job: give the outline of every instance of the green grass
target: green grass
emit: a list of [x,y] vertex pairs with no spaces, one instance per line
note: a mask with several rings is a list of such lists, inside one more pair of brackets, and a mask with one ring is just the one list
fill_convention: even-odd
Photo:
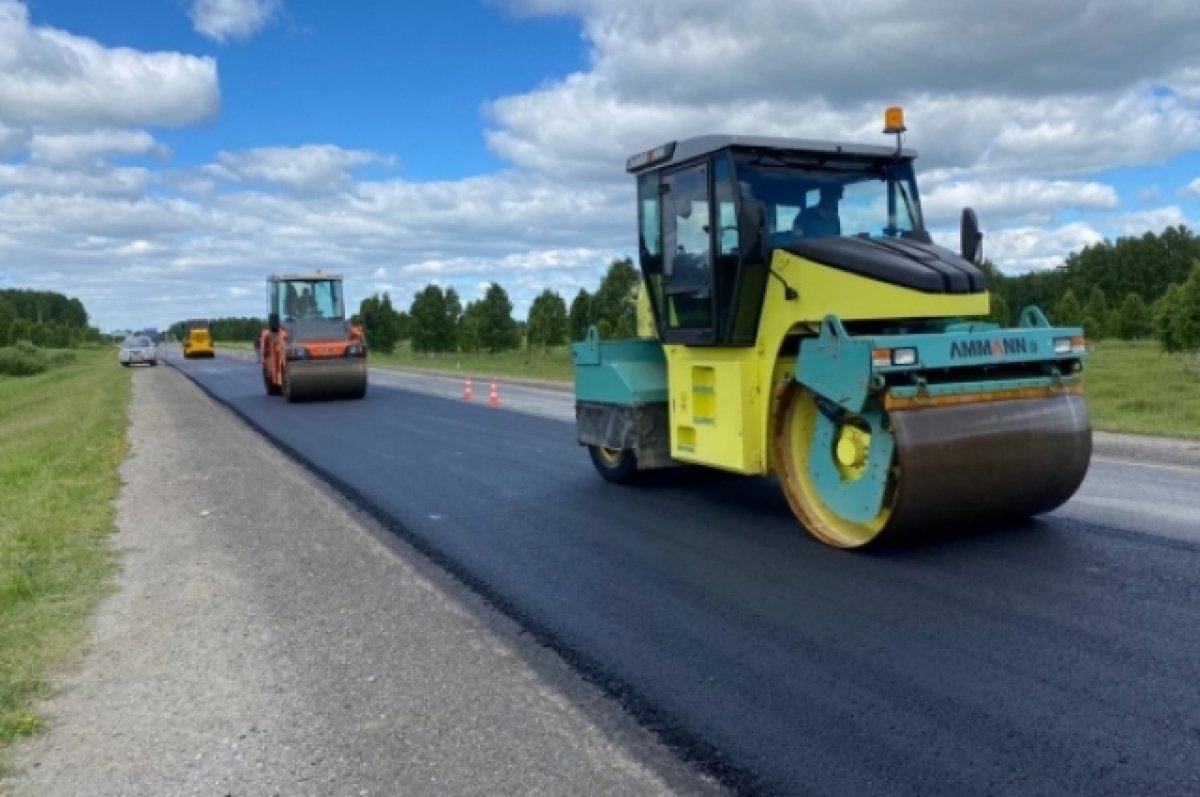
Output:
[[1085,366],[1085,395],[1095,428],[1108,431],[1200,439],[1200,359],[1195,353],[1188,355],[1167,355],[1155,341],[1136,342],[1100,341],[1095,346]]
[[572,363],[568,349],[564,347],[557,347],[544,351],[512,351],[493,354],[415,354],[406,346],[401,346],[392,354],[371,353],[370,357],[373,365],[452,372],[475,378],[514,377],[539,380],[572,381]]
[[74,361],[35,376],[0,377],[0,737],[0,753],[19,738],[36,732],[41,725],[33,703],[47,692],[47,673],[69,662],[84,641],[89,613],[105,592],[116,562],[105,541],[114,525],[113,500],[119,488],[118,466],[126,453],[125,432],[131,381],[129,371],[118,366],[113,349],[78,350]]
[[0,348],[0,376],[31,376],[74,361],[75,357],[74,351],[39,348],[27,342],[21,342],[13,346]]

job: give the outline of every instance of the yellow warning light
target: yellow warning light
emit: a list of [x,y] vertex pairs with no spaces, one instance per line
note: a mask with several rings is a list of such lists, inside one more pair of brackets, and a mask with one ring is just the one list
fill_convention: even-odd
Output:
[[883,132],[886,134],[898,134],[906,131],[903,109],[898,106],[892,106],[885,109],[885,128]]

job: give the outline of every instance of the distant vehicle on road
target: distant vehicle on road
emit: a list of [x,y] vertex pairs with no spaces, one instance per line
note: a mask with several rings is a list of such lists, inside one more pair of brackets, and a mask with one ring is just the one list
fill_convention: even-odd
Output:
[[189,320],[186,325],[182,345],[182,352],[185,358],[205,357],[210,358],[215,357],[215,352],[210,324],[207,320]]
[[142,364],[156,366],[158,361],[158,348],[156,343],[150,338],[146,336],[131,336],[124,341],[119,351],[118,360],[122,366],[127,367],[136,364]]

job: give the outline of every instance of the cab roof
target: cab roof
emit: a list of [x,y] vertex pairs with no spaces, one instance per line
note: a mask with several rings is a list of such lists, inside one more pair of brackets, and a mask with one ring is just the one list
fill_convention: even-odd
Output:
[[[799,154],[860,156],[870,158],[893,158],[897,152],[895,146],[882,144],[876,145],[834,141],[778,137],[719,134],[708,134],[666,143],[653,149],[635,154],[627,160],[627,172],[635,173],[652,169],[658,169],[729,148],[784,151]],[[916,150],[904,148],[899,157],[909,160],[917,158]]]
[[303,281],[330,280],[342,281],[342,274],[330,273],[318,271],[304,273],[295,273],[273,274],[268,277],[269,282]]

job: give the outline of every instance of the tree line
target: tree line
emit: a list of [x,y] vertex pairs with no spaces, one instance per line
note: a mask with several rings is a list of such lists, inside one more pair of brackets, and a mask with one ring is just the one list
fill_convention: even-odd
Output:
[[[222,317],[208,320],[210,331],[214,341],[223,342],[250,342],[256,339],[266,324],[265,319],[253,317]],[[188,320],[183,320],[173,324],[168,328],[168,332],[173,338],[180,340],[185,336]]]
[[89,317],[81,301],[56,292],[21,289],[0,289],[0,346],[10,346],[25,342],[44,348],[71,348],[90,342],[101,341],[100,331],[88,325]]
[[401,342],[408,341],[416,353],[496,353],[525,347],[544,350],[583,338],[589,325],[595,324],[603,337],[629,337],[636,331],[636,308],[629,298],[640,276],[630,259],[619,259],[612,262],[595,293],[580,288],[569,308],[561,295],[549,289],[544,290],[532,301],[525,321],[513,318],[513,305],[506,290],[497,283],[491,283],[481,298],[463,305],[456,289],[430,284],[416,294],[408,310],[396,310],[387,291],[364,299],[354,320],[365,324],[368,344],[375,351],[392,352]]
[[1004,276],[990,263],[983,264],[992,294],[992,319],[1006,325],[1014,324],[1021,309],[1033,303],[1041,307],[1055,324],[1083,326],[1088,339],[1114,338],[1128,340],[1155,338],[1169,351],[1200,348],[1200,238],[1182,225],[1161,232],[1097,243],[1067,257],[1062,267],[1014,276]]

